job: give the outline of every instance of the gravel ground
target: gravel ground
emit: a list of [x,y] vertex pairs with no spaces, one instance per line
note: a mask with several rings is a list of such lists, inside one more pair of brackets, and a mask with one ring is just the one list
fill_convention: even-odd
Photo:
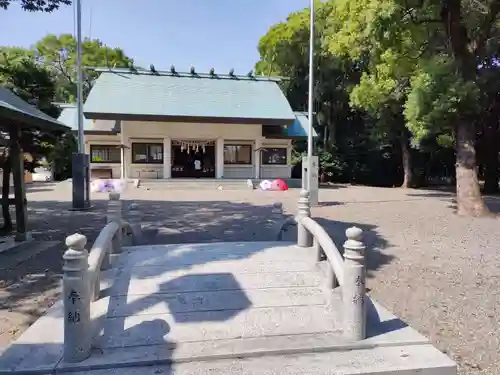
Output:
[[[460,365],[460,374],[500,374],[500,233],[499,220],[494,218],[480,219],[463,218],[453,214],[453,198],[448,193],[413,190],[385,189],[361,187],[349,187],[322,192],[321,201],[329,203],[313,210],[313,215],[320,218],[334,239],[341,238],[340,229],[355,224],[367,230],[367,241],[370,246],[368,258],[369,276],[368,286],[373,297],[431,340],[437,347],[455,360]],[[500,205],[500,198],[487,198],[487,202],[496,212]]]
[[[345,239],[344,232],[347,227],[356,225],[364,229],[368,247],[369,287],[373,297],[433,341],[435,345],[459,363],[461,374],[483,375],[500,374],[500,253],[498,249],[500,234],[497,218],[473,219],[454,216],[451,194],[430,191],[338,186],[320,191],[321,205],[313,209],[313,214],[340,246]],[[271,203],[281,200],[287,212],[295,212],[299,192],[219,191],[162,191],[142,189],[130,189],[122,198],[137,201],[142,212],[146,243],[207,242],[221,240],[270,240],[271,232],[262,230]],[[92,242],[104,222],[104,201],[96,200],[96,210],[85,213],[68,212],[71,191],[68,185],[60,184],[31,190],[28,195],[31,217],[30,223],[38,238],[56,241],[60,244],[40,253],[10,271],[2,271],[0,327],[0,345],[5,344],[17,336],[57,298],[64,237],[80,229]],[[500,207],[500,199],[489,198],[488,203],[497,211]],[[40,277],[42,273],[51,277]]]
[[6,345],[21,334],[50,306],[57,300],[60,292],[60,278],[62,263],[62,255],[65,250],[64,241],[67,235],[77,232],[81,232],[87,236],[89,242],[93,242],[104,224],[103,214],[106,201],[99,200],[93,203],[97,206],[90,212],[75,212],[67,210],[71,207],[71,186],[64,183],[57,184],[51,183],[29,185],[27,194],[28,206],[29,227],[35,240],[15,250],[15,254],[8,251],[0,254],[0,348]]

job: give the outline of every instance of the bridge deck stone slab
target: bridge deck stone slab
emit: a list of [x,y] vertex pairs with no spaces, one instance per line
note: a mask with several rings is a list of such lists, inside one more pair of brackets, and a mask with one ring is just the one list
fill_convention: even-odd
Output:
[[[3,354],[0,363],[0,373],[45,373],[75,371],[90,374],[109,375],[117,368],[120,374],[144,373],[129,366],[158,365],[157,370],[172,374],[188,373],[193,374],[329,374],[339,372],[345,374],[366,374],[379,367],[382,374],[427,369],[419,374],[453,374],[454,363],[430,345],[426,339],[374,302],[368,299],[368,339],[358,342],[347,342],[342,338],[341,289],[328,290],[323,287],[324,275],[315,262],[313,249],[300,249],[289,243],[254,242],[241,244],[224,243],[142,246],[126,248],[112,270],[103,273],[101,298],[92,304],[92,316],[95,327],[94,349],[90,358],[75,365],[62,362],[63,324],[63,305],[60,301]],[[263,361],[253,357],[267,357]]]

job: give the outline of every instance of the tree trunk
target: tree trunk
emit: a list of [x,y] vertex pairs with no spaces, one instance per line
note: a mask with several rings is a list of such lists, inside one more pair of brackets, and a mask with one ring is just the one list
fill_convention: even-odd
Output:
[[[457,136],[456,165],[457,209],[459,214],[479,217],[488,215],[489,211],[483,201],[480,190],[476,165],[476,151],[475,146],[476,130],[470,117],[459,113],[456,129]],[[442,0],[441,5],[441,17],[454,56],[458,71],[464,82],[473,82],[476,78],[477,62],[470,48],[468,30],[463,20],[461,0]],[[484,37],[489,33],[488,29]]]
[[403,182],[401,186],[403,188],[409,188],[413,187],[413,179],[412,162],[410,150],[409,145],[408,133],[405,129],[400,136],[400,143],[402,159],[402,163],[404,176]]
[[7,233],[11,231],[13,227],[9,208],[10,181],[11,169],[11,160],[10,155],[4,158],[2,189],[2,213],[4,222],[4,226],[1,229],[2,232]]
[[481,195],[478,178],[476,164],[475,137],[475,130],[473,126],[462,121],[457,124],[456,182],[457,196],[457,212],[461,215],[467,215],[477,217],[489,215],[489,211],[485,205]]

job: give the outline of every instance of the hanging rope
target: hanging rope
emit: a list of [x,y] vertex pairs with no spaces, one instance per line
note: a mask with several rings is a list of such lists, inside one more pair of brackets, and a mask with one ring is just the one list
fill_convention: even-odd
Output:
[[185,150],[189,153],[191,151],[199,152],[201,149],[202,153],[206,153],[206,147],[214,144],[214,141],[199,141],[184,140],[180,141],[173,141],[172,143],[181,147],[181,151]]

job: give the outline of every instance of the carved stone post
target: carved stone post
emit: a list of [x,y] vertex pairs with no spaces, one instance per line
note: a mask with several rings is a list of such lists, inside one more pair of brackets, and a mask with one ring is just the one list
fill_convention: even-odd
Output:
[[133,240],[133,244],[136,245],[140,244],[141,240],[141,218],[137,203],[131,203],[129,206],[129,221],[132,228]]
[[343,327],[345,338],[354,341],[366,339],[366,304],[365,295],[366,291],[365,284],[366,278],[365,257],[364,255],[365,247],[362,241],[362,230],[356,227],[352,227],[346,230],[347,240],[344,245],[345,252],[344,253],[344,277],[342,289],[344,326]]
[[297,225],[297,243],[299,247],[311,247],[313,244],[313,237],[300,222],[301,218],[307,217],[311,216],[309,201],[309,192],[306,190],[301,190],[298,204]]
[[66,243],[68,250],[64,253],[63,280],[64,324],[64,344],[63,355],[64,361],[72,363],[82,361],[89,357],[91,352],[92,334],[90,318],[90,276],[88,270],[88,254],[85,248],[87,240],[85,236],[81,234],[74,234],[66,238]]

